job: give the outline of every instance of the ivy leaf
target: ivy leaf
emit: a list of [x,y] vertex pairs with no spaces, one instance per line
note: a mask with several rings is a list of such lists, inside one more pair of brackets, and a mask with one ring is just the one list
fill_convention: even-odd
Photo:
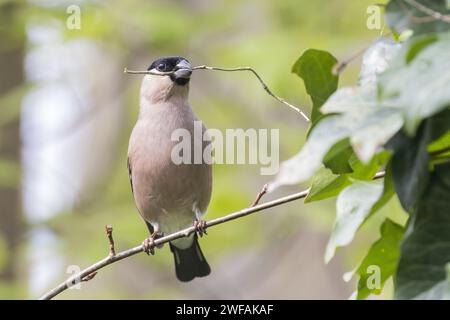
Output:
[[419,294],[418,296],[414,297],[414,299],[419,300],[450,300],[450,263],[447,263],[446,268],[445,266],[446,272],[446,279],[439,282],[429,289]]
[[321,111],[325,114],[341,113],[356,112],[359,110],[364,109],[375,108],[379,106],[377,99],[377,94],[375,86],[371,84],[370,85],[347,87],[341,88],[334,93],[321,108]]
[[449,130],[437,140],[436,140],[429,144],[427,149],[429,153],[436,153],[442,150],[449,149],[450,147],[450,130]]
[[396,149],[392,158],[392,162],[395,188],[402,207],[408,212],[412,212],[418,200],[421,196],[427,185],[429,176],[428,165],[429,155],[428,157],[427,149],[428,139],[421,134],[414,138],[410,138],[401,133],[396,138],[396,139],[402,140],[400,147]]
[[408,135],[413,136],[423,119],[427,118],[441,111],[450,106],[450,73],[443,70],[450,70],[450,33],[446,33],[438,35],[438,39],[420,50],[409,63],[406,63],[404,55],[400,55],[395,63],[396,67],[391,68],[379,76],[379,88],[380,98],[382,103],[401,110],[405,121],[405,130]]
[[404,228],[387,218],[381,226],[381,236],[371,247],[356,272],[359,276],[357,296],[357,299],[364,299],[370,294],[380,294],[385,283],[391,276],[395,274],[400,256],[400,244],[404,234]]
[[391,199],[395,192],[393,179],[392,168],[392,163],[391,161],[386,165],[385,174],[383,188],[383,193],[372,209],[366,220],[372,215],[380,209]]
[[430,35],[425,35],[411,39],[411,40],[405,50],[406,51],[405,60],[404,60],[408,65],[416,56],[416,55],[429,45],[434,42],[438,39],[436,35],[434,34],[428,34]]
[[328,243],[326,248],[325,257],[325,262],[328,263],[333,257],[337,247],[348,245],[353,239],[356,232],[365,220],[378,200],[381,198],[383,191],[383,183],[380,181],[367,182],[357,181],[343,190],[339,195],[336,204],[336,220]]
[[338,81],[338,77],[332,73],[332,68],[337,64],[337,59],[328,52],[315,49],[307,49],[295,63],[292,68],[292,72],[296,74],[302,78],[305,84],[306,90],[312,100],[313,104],[311,118],[313,123],[320,117],[320,113],[319,109],[332,93],[337,90]]
[[[331,115],[322,119],[316,124],[311,132],[309,137],[302,149],[298,154],[281,164],[280,169],[274,180],[269,183],[268,188],[269,192],[282,185],[289,184],[294,184],[311,178],[320,167],[325,156],[335,144],[345,138],[350,137],[350,141],[358,157],[362,156],[363,161],[370,160],[376,153],[401,127],[403,123],[402,117],[395,108],[362,108],[356,112],[347,112],[341,115]],[[367,139],[364,143],[362,142],[363,136]]]
[[427,185],[429,176],[429,162],[428,145],[433,141],[445,134],[450,128],[450,110],[444,110],[444,111],[426,120],[419,129],[416,136],[413,138],[408,137],[402,132],[398,133],[388,145],[392,147],[395,151],[392,160],[393,173],[395,188],[401,204],[406,211],[412,213],[417,202],[421,197]]
[[[346,173],[351,171],[345,162],[351,153],[342,140],[348,139],[354,152],[362,162],[368,163],[403,125],[404,123],[401,110],[397,108],[380,104],[377,97],[377,89],[374,83],[369,83],[363,86],[349,87],[340,89],[332,94],[321,108],[321,112],[326,115],[313,123],[306,142],[302,150],[296,155],[281,164],[278,174],[268,185],[268,191],[270,192],[283,185],[294,184],[307,180],[312,177],[324,162],[325,166],[332,169],[336,173]],[[303,74],[301,70],[308,67],[303,65],[307,56],[314,56],[314,50],[300,58],[294,66],[294,69]],[[386,57],[385,62],[391,61]],[[378,69],[371,72],[379,72]],[[327,93],[333,91],[329,89]],[[313,81],[304,81],[309,83]]]
[[394,196],[394,191],[391,164],[387,163],[385,176],[383,182],[376,181],[368,182],[356,182],[342,191],[339,195],[338,200],[336,205],[337,209],[337,215],[335,224],[325,252],[325,262],[330,261],[334,255],[335,251],[338,246],[344,246],[350,243],[353,239],[358,229],[376,212],[380,209]]
[[450,259],[450,164],[437,166],[430,178],[428,186],[424,194],[421,198],[411,220],[410,229],[403,243],[401,250],[401,256],[397,272],[395,298],[400,299],[422,298],[429,297],[438,298],[439,292],[429,290],[438,289],[437,285],[446,279],[446,266]]
[[295,184],[307,180],[312,177],[321,166],[323,158],[333,145],[350,134],[350,129],[341,117],[337,116],[329,116],[322,119],[316,124],[310,134],[308,139],[300,152],[291,158],[281,163],[279,172],[275,177],[268,185],[268,191],[270,192],[282,185]]
[[390,157],[391,153],[387,151],[382,151],[374,156],[366,165],[358,159],[355,155],[352,155],[349,160],[350,165],[353,171],[354,172],[348,175],[353,179],[362,180],[368,180],[368,181],[372,180],[375,174],[379,171],[380,167],[386,164]]
[[304,201],[306,203],[321,200],[332,197],[337,196],[342,189],[351,184],[351,181],[344,175],[335,175],[328,169],[323,168],[319,170],[312,180],[312,184],[309,192],[307,196]]
[[369,84],[376,84],[377,79],[377,75],[384,71],[389,67],[389,63],[397,54],[401,48],[401,44],[392,40],[388,38],[379,38],[366,50],[363,56],[362,61],[361,70],[359,76],[359,85],[363,86]]
[[353,172],[353,170],[349,163],[350,158],[354,153],[348,138],[342,140],[337,143],[328,151],[323,160],[324,166],[329,169],[335,174],[340,174],[349,173]]
[[[393,31],[400,33],[409,29],[413,30],[415,35],[424,34],[422,33],[441,32],[450,30],[450,24],[437,19],[431,19],[430,16],[402,0],[391,0],[386,7],[385,16],[387,23]],[[442,13],[443,14],[449,14],[450,11],[446,5],[446,0],[414,0],[424,5],[429,8]]]
[[447,109],[432,118],[432,122],[433,122],[430,126],[430,130],[432,130],[431,135],[431,139],[430,143],[427,148],[428,152],[435,154],[441,151],[448,149],[450,146],[450,109]]

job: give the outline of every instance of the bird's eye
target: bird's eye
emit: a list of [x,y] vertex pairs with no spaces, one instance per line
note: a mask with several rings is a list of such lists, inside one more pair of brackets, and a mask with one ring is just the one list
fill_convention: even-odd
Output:
[[158,63],[157,70],[161,72],[165,72],[167,68],[167,65],[164,63],[160,63],[159,65]]

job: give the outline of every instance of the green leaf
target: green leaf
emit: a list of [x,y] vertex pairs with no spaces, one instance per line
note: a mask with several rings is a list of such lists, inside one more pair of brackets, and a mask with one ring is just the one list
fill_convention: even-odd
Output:
[[289,160],[283,162],[277,175],[274,180],[269,183],[268,190],[272,191],[281,185],[294,184],[305,181],[313,176],[317,170],[321,167],[322,161],[330,149],[338,142],[345,138],[349,137],[353,148],[358,156],[363,161],[369,161],[378,151],[402,126],[403,120],[398,111],[394,108],[362,108],[356,112],[347,112],[341,115],[329,115],[318,122],[314,127],[308,139],[300,152]]
[[[269,193],[282,185],[293,184],[309,180],[321,166],[322,162],[336,173],[342,173],[350,171],[345,161],[350,150],[345,150],[345,142],[340,142],[348,137],[353,150],[363,163],[368,163],[404,124],[402,113],[398,108],[384,105],[378,101],[376,86],[372,82],[362,86],[342,88],[332,94],[320,109],[324,114],[319,120],[313,123],[305,145],[299,153],[281,164],[278,174],[268,185]],[[386,55],[382,69],[387,66],[390,55]],[[376,73],[379,69],[371,71]],[[339,141],[340,145],[335,146]]]
[[428,152],[433,153],[439,153],[440,151],[448,149],[450,146],[450,109],[447,109],[432,118],[432,123],[430,126],[431,133],[430,134],[430,143],[427,148]]
[[395,189],[402,206],[407,212],[412,212],[417,202],[420,198],[426,187],[429,176],[428,166],[429,156],[426,149],[428,142],[428,138],[421,132],[425,130],[419,130],[418,136],[414,138],[407,137],[404,133],[400,133],[395,140],[401,140],[400,146],[396,149],[392,159],[393,174]]
[[354,172],[349,163],[350,157],[354,154],[353,150],[350,144],[349,139],[343,139],[334,145],[328,152],[323,159],[323,163],[325,167],[330,169],[334,174],[341,174]]
[[[349,244],[352,240],[357,230],[372,216],[388,202],[394,194],[394,190],[391,163],[389,162],[386,167],[386,171],[381,188],[381,195],[379,189],[382,182],[367,182],[367,185],[362,182],[357,182],[347,188],[346,194],[342,191],[338,198],[337,209],[337,216],[334,229],[329,242],[327,246],[327,250],[325,256],[325,260],[328,261],[333,257],[337,246],[341,246]],[[360,207],[359,201],[364,203]],[[355,204],[356,210],[352,205]],[[365,203],[368,199],[369,203]]]
[[362,59],[361,68],[358,80],[359,85],[364,86],[368,84],[375,84],[377,80],[378,74],[379,74],[387,69],[389,65],[391,60],[395,57],[401,48],[401,44],[390,39],[385,37],[381,37],[376,40],[373,43],[364,53]]
[[438,139],[434,141],[429,144],[427,149],[429,153],[437,153],[442,150],[446,150],[446,149],[450,148],[450,130],[448,131]]
[[312,185],[308,194],[304,202],[307,203],[315,201],[321,200],[332,197],[337,196],[342,189],[351,184],[351,183],[345,175],[337,175],[333,174],[330,170],[323,168],[318,171],[312,180]]
[[374,243],[358,268],[357,273],[359,276],[357,296],[357,299],[364,299],[370,294],[380,294],[385,283],[396,271],[400,255],[400,244],[404,234],[404,228],[387,218],[381,226],[381,237]]
[[295,63],[292,68],[292,72],[296,74],[302,78],[305,84],[306,90],[312,99],[313,105],[311,119],[313,123],[317,120],[320,115],[319,109],[332,93],[337,90],[338,81],[338,77],[332,73],[333,67],[337,64],[337,59],[328,52],[314,49],[307,49]]
[[407,64],[411,62],[417,55],[419,53],[429,45],[436,41],[438,37],[434,34],[429,34],[431,35],[427,35],[412,39],[410,44],[407,50],[405,58],[405,61]]
[[268,191],[270,192],[282,185],[294,184],[307,180],[312,177],[321,166],[323,158],[333,145],[350,134],[350,128],[344,123],[345,119],[342,120],[340,116],[329,116],[324,118],[316,124],[311,132],[309,137],[302,149],[298,154],[287,160],[281,163],[279,172],[276,176],[268,185]]
[[398,133],[396,137],[388,143],[395,150],[392,160],[393,173],[395,188],[401,204],[406,211],[411,213],[414,209],[417,202],[421,197],[427,185],[429,174],[429,161],[428,146],[430,142],[435,140],[440,137],[448,131],[450,124],[450,110],[445,110],[440,113],[426,120],[418,130],[416,137],[412,138],[408,137],[402,132]]
[[438,299],[446,300],[450,300],[450,263],[447,263],[447,264],[445,268],[446,272],[446,279],[441,281],[440,281],[432,287],[424,292],[420,293],[418,296],[414,297],[414,299],[421,300],[440,300]]
[[372,85],[366,85],[364,86],[359,86],[347,87],[341,88],[332,95],[322,107],[320,111],[326,114],[356,112],[359,110],[364,109],[375,108],[379,106],[377,99],[377,95],[376,88]]
[[394,67],[379,75],[379,88],[380,98],[383,105],[394,107],[400,109],[405,120],[405,130],[409,136],[413,136],[423,119],[427,118],[449,107],[450,103],[450,72],[445,72],[445,70],[450,70],[450,33],[446,33],[439,35],[437,40],[427,46],[414,55],[414,59],[407,64],[405,55],[398,55],[397,59],[393,63]]
[[383,151],[373,156],[369,163],[365,164],[358,159],[354,154],[350,157],[349,162],[352,169],[353,173],[349,174],[349,177],[359,180],[372,180],[375,174],[379,171],[380,167],[386,164],[390,157],[391,153],[387,151]]
[[395,193],[394,186],[391,161],[387,164],[385,171],[385,174],[383,188],[383,193],[382,195],[373,207],[369,215],[366,219],[366,220],[385,205],[392,197]]
[[380,181],[367,182],[357,181],[343,190],[339,195],[336,204],[336,221],[328,243],[325,254],[325,262],[328,263],[333,257],[337,247],[348,245],[353,239],[356,232],[371,212],[372,209],[383,194],[383,183]]
[[[385,16],[387,23],[393,31],[400,33],[405,30],[410,29],[414,31],[414,35],[424,34],[422,33],[441,32],[450,30],[450,24],[437,19],[431,19],[430,16],[402,0],[391,0],[386,7]],[[414,0],[427,7],[444,14],[449,14],[450,12],[446,5],[446,0]]]
[[364,162],[368,162],[378,150],[382,146],[403,126],[403,120],[400,111],[395,108],[385,107],[380,104],[376,97],[376,91],[374,86],[369,84],[364,86],[356,87],[349,87],[340,89],[334,94],[330,98],[321,109],[325,114],[332,113],[342,113],[343,118],[342,122],[335,125],[344,125],[343,121],[347,121],[347,126],[352,128],[350,135],[350,142],[359,159]]
[[404,241],[401,250],[401,256],[397,272],[395,298],[400,299],[425,298],[429,297],[438,298],[441,294],[436,286],[446,280],[446,266],[450,259],[450,164],[437,166],[430,178],[430,182],[413,215],[407,236]]

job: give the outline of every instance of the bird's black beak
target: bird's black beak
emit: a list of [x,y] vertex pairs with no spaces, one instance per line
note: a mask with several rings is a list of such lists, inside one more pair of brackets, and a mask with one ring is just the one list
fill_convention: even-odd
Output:
[[190,77],[192,73],[192,67],[190,63],[186,60],[182,60],[176,65],[174,75],[176,79],[190,79]]

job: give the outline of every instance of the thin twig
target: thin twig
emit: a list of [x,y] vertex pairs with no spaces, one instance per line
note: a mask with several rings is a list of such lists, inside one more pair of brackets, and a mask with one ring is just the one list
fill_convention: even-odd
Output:
[[[275,99],[281,103],[287,106],[300,114],[306,121],[310,122],[309,117],[299,108],[286,101],[286,100],[274,94],[260,76],[253,68],[249,67],[224,68],[214,67],[203,65],[197,66],[192,68],[193,71],[198,70],[209,70],[230,72],[241,71],[249,71],[254,74],[261,84],[266,92]],[[167,72],[155,72],[147,70],[143,71],[128,70],[126,67],[124,70],[125,73],[134,74],[147,74],[163,76],[172,74],[175,71]]]
[[106,225],[105,228],[107,236],[110,246],[109,255],[111,256],[115,256],[116,254],[115,249],[114,242],[112,234],[113,229],[111,225]]
[[413,12],[412,13],[412,8],[408,7],[406,2],[401,1],[399,2],[400,8],[411,20],[414,24],[422,24],[429,23],[436,20],[436,19],[430,16],[423,16],[419,17],[415,16]]
[[259,81],[263,87],[264,90],[271,96],[281,103],[289,107],[297,112],[301,114],[306,121],[310,122],[310,120],[303,111],[299,108],[291,104],[284,99],[275,95],[269,88],[267,85],[260,76],[253,68],[249,67],[224,68],[213,67],[202,65],[203,66],[198,66],[193,68],[193,70],[211,70],[231,72],[240,71],[249,71],[254,74]]
[[350,63],[361,55],[366,51],[367,47],[364,47],[364,48],[360,50],[347,59],[336,63],[332,70],[332,74],[335,75],[340,75],[345,69],[348,65]]
[[[366,52],[370,45],[361,49],[351,56],[345,60],[340,61],[336,63],[332,69],[332,74],[335,75],[339,75],[345,70],[348,65],[360,56]],[[393,33],[392,32],[388,32],[388,33],[380,35],[380,38],[389,36]]]
[[[145,251],[142,244],[135,247],[118,253],[113,256],[109,255],[103,259],[97,262],[78,273],[72,276],[39,298],[41,300],[49,300],[67,289],[77,283],[77,279],[86,279],[89,277],[93,278],[97,272],[99,270],[111,264],[142,252]],[[205,227],[211,228],[210,227],[243,217],[260,211],[288,203],[300,199],[304,198],[309,194],[309,189],[305,190],[261,204],[256,205],[212,220],[206,221]],[[187,236],[196,231],[195,226],[190,227],[154,240],[155,247],[161,246],[162,244]],[[384,171],[376,174],[373,179],[378,179],[384,177]]]
[[265,184],[261,190],[258,194],[255,200],[251,206],[251,207],[255,207],[254,206],[258,205],[262,197],[267,193],[268,189],[268,184]]
[[[139,253],[143,252],[143,245],[139,245],[135,247],[115,254],[117,255],[111,256],[109,255],[103,259],[97,262],[78,273],[72,276],[39,298],[41,300],[49,300],[67,289],[77,283],[76,279],[83,279],[87,276],[111,264]],[[206,221],[206,227],[210,228],[211,227],[217,225],[249,215],[253,213],[277,206],[303,198],[307,196],[309,190],[305,190],[281,198],[235,212],[222,217]],[[154,240],[155,247],[176,239],[189,236],[191,233],[195,232],[195,228],[193,226],[182,230]]]
[[432,9],[422,4],[415,0],[402,0],[412,6],[423,13],[435,19],[435,20],[439,20],[448,23],[450,23],[450,15],[446,15]]

